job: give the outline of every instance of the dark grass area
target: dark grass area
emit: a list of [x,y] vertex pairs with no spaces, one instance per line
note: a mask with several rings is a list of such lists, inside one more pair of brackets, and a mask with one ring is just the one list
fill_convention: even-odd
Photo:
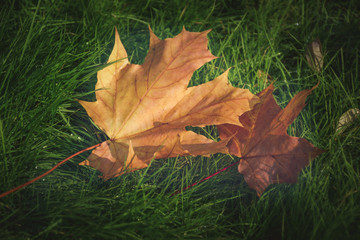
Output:
[[[360,46],[360,12],[357,1],[165,1],[159,0],[135,1],[4,1],[0,10],[0,192],[4,192],[42,174],[63,159],[80,150],[105,140],[106,136],[94,126],[85,111],[75,99],[94,100],[94,86],[96,82],[96,72],[104,66],[113,46],[114,26],[118,28],[121,39],[132,63],[142,64],[147,52],[149,39],[148,26],[161,38],[174,37],[184,26],[191,31],[203,31],[211,28],[209,47],[212,53],[219,57],[195,72],[189,85],[197,85],[213,79],[230,67],[229,81],[235,86],[249,89],[255,94],[269,85],[256,75],[259,69],[270,74],[275,81],[275,98],[283,108],[298,91],[312,87],[320,80],[319,86],[308,99],[306,107],[288,130],[289,134],[306,138],[316,146],[327,150],[300,174],[298,184],[271,185],[260,199],[247,185],[235,167],[174,197],[169,197],[171,193],[206,177],[237,160],[230,156],[218,154],[210,157],[181,157],[154,161],[150,167],[104,182],[98,178],[98,171],[77,165],[88,156],[88,152],[78,156],[38,182],[0,200],[0,239],[320,239],[360,239],[360,119],[356,119],[341,134],[335,130],[340,116],[349,109],[359,108],[360,92],[359,62]],[[305,58],[306,46],[317,37],[321,40],[324,54],[324,68],[318,73],[309,68]],[[208,127],[201,132],[213,132],[214,128]]]

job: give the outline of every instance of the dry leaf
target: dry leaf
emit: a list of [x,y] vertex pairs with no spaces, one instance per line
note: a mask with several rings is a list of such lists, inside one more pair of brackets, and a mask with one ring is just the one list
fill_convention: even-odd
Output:
[[317,39],[313,41],[308,45],[306,53],[306,58],[309,65],[314,71],[320,72],[323,67],[323,57],[321,43],[319,39]]
[[257,75],[258,79],[265,84],[269,81],[272,82],[273,78],[267,73],[266,73],[263,71],[259,69],[258,68]]
[[360,110],[356,108],[352,109],[350,109],[343,114],[341,116],[339,120],[337,125],[336,132],[339,134],[343,133],[348,126],[356,120],[356,118],[360,117]]
[[295,96],[283,110],[277,105],[272,94],[274,86],[270,85],[269,87],[258,94],[260,101],[252,110],[243,114],[239,119],[242,126],[238,126],[230,124],[220,125],[218,129],[221,139],[226,139],[230,136],[235,135],[228,143],[229,153],[242,158],[239,163],[238,170],[244,177],[249,186],[256,190],[259,197],[269,185],[275,183],[294,183],[297,181],[298,173],[314,158],[323,151],[315,147],[305,139],[296,137],[292,137],[287,134],[287,128],[295,119],[305,105],[306,98],[316,86],[312,89],[302,91]]
[[96,85],[96,102],[79,101],[97,126],[103,130],[110,139],[94,150],[88,159],[79,164],[92,166],[102,172],[104,179],[115,177],[127,171],[132,171],[146,167],[152,159],[172,157],[179,155],[207,155],[218,152],[227,153],[226,145],[229,139],[225,139],[219,142],[215,142],[201,135],[185,130],[185,126],[197,126],[202,127],[206,125],[230,124],[239,125],[238,116],[252,108],[259,101],[258,97],[252,94],[248,90],[231,87],[227,79],[228,70],[212,81],[198,86],[187,88],[188,83],[193,73],[205,63],[215,58],[209,51],[207,47],[208,41],[206,36],[209,31],[199,32],[189,32],[184,29],[180,34],[173,38],[162,40],[158,39],[150,29],[150,42],[149,51],[142,65],[130,64],[127,58],[127,54],[116,31],[114,48],[107,62],[119,61],[98,72],[98,81]]

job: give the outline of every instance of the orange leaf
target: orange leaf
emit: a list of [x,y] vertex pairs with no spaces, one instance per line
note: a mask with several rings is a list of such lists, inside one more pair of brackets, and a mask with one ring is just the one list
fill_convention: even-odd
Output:
[[259,101],[258,97],[252,94],[248,90],[231,87],[227,79],[228,70],[212,81],[198,86],[187,88],[188,83],[193,73],[205,63],[215,58],[207,48],[208,41],[206,36],[209,31],[199,32],[189,32],[184,29],[181,33],[173,38],[162,40],[158,39],[150,29],[150,44],[149,51],[142,65],[130,64],[127,59],[127,54],[116,31],[114,48],[109,58],[108,62],[118,61],[98,72],[98,81],[96,85],[96,102],[79,101],[97,126],[101,128],[110,138],[92,152],[88,159],[80,164],[92,166],[102,172],[105,179],[115,177],[126,171],[131,171],[146,167],[152,159],[171,157],[179,155],[208,155],[218,152],[227,153],[226,145],[229,139],[225,139],[219,142],[215,142],[201,135],[185,130],[186,126],[201,126],[216,124],[234,124],[239,125],[238,116],[252,108]]
[[260,103],[254,106],[253,110],[245,113],[238,118],[242,126],[238,126],[230,124],[218,125],[218,129],[221,139],[225,139],[235,134],[235,137],[228,142],[229,153],[242,158],[239,163],[238,170],[244,177],[249,186],[256,190],[259,197],[269,185],[275,183],[296,183],[298,174],[312,159],[324,151],[315,147],[305,139],[296,137],[289,136],[286,131],[288,126],[293,122],[305,105],[306,98],[316,86],[311,89],[302,91],[295,96],[283,110],[277,105],[272,94],[275,87],[271,84],[268,88],[259,93]]

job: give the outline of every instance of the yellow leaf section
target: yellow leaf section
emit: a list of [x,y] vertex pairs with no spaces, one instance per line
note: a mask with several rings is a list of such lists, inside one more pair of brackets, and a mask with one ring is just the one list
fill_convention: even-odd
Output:
[[[115,68],[111,65],[103,70],[107,74],[100,74],[97,85],[103,89],[96,92],[97,102],[80,102],[93,120],[111,139],[117,140],[128,139],[144,131],[151,129],[154,123],[162,119],[164,114],[175,106],[178,101],[182,99],[193,72],[207,62],[215,58],[207,49],[207,40],[206,36],[209,31],[199,33],[189,32],[184,29],[182,33],[172,39],[159,40],[150,29],[150,45],[148,54],[143,65],[129,64],[120,62],[121,68]],[[117,55],[123,58],[126,54],[123,46],[119,40],[115,42],[114,48],[120,51]]]

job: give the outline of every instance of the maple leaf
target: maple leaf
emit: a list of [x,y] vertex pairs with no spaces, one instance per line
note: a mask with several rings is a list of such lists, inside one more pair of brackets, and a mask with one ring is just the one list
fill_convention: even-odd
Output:
[[216,142],[194,132],[185,130],[185,126],[195,126],[202,127],[207,125],[230,124],[239,125],[238,116],[249,110],[258,102],[259,98],[246,90],[233,87],[228,83],[227,75],[228,71],[211,81],[198,86],[187,88],[188,83],[193,73],[205,63],[215,58],[207,48],[207,31],[201,32],[189,32],[183,29],[181,33],[173,38],[162,40],[158,39],[149,27],[150,35],[150,42],[149,51],[142,65],[130,64],[127,58],[127,54],[120,40],[117,29],[115,35],[115,45],[107,63],[117,61],[98,72],[96,87],[96,102],[79,101],[97,126],[105,132],[110,139],[104,142],[90,154],[87,160],[83,161],[79,165],[89,165],[101,171],[105,180],[114,177],[118,176],[126,171],[132,171],[146,167],[152,159],[172,157],[180,155],[207,155],[219,152],[228,153],[226,146],[229,138]]
[[296,183],[299,172],[313,159],[324,151],[315,147],[306,140],[302,138],[289,136],[286,131],[288,126],[293,122],[305,105],[306,98],[317,85],[310,89],[299,92],[289,103],[283,110],[277,105],[272,94],[274,88],[273,84],[258,94],[260,101],[251,111],[245,113],[238,118],[243,127],[231,124],[226,124],[217,126],[219,133],[220,139],[225,139],[236,134],[228,143],[229,153],[241,157],[238,167],[238,171],[243,174],[248,186],[256,190],[259,197],[269,185],[275,183]]

